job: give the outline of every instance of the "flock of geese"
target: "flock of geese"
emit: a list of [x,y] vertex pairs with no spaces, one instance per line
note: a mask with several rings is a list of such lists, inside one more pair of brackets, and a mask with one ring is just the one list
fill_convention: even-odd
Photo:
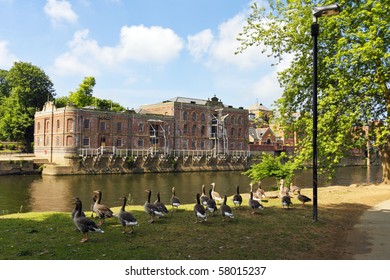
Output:
[[[87,242],[89,239],[89,232],[96,232],[105,233],[100,227],[104,224],[106,218],[117,217],[119,222],[123,228],[123,233],[133,233],[133,227],[138,226],[137,220],[130,212],[126,211],[127,198],[125,196],[121,197],[122,205],[117,215],[107,206],[101,203],[102,193],[100,190],[95,190],[93,198],[94,203],[91,206],[91,218],[95,213],[101,222],[97,224],[91,219],[87,217],[83,211],[81,199],[77,198],[74,199],[75,206],[71,215],[77,230],[81,232],[83,236],[80,242]],[[212,183],[207,197],[205,185],[202,185],[202,193],[196,193],[196,203],[193,208],[194,213],[196,218],[195,223],[207,221],[207,216],[215,216],[218,210],[218,204],[223,221],[233,219],[234,215],[231,208],[227,203],[227,195],[221,196],[215,189],[215,183]],[[261,203],[262,199],[267,198],[281,198],[283,208],[289,209],[292,204],[290,193],[298,192],[297,199],[301,202],[303,207],[306,202],[312,201],[310,198],[300,193],[300,188],[292,185],[288,188],[283,186],[284,182],[281,179],[279,195],[267,195],[261,186],[261,182],[258,183],[258,189],[253,192],[253,183],[250,184],[250,195],[248,204],[252,211],[252,215],[265,208]],[[153,204],[151,201],[151,190],[147,189],[147,199],[144,205],[144,211],[149,217],[149,223],[154,223],[156,218],[162,217],[170,212],[160,198],[160,193],[157,193],[157,199]],[[170,202],[173,211],[177,210],[180,205],[180,199],[176,196],[175,187],[173,187]],[[238,185],[236,185],[236,192],[232,198],[233,203],[235,207],[240,207],[243,200]]]

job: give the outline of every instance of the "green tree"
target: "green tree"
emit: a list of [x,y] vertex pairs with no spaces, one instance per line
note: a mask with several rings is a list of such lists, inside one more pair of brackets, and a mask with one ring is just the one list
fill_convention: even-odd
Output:
[[55,92],[52,82],[42,69],[29,63],[23,62],[15,62],[13,66],[9,71],[6,77],[6,81],[10,89],[10,94],[16,96],[21,108],[27,111],[30,108],[37,108],[41,109],[46,101],[49,99],[53,99]]
[[7,77],[8,72],[9,71],[5,70],[0,69],[0,98],[4,97],[8,97],[10,93],[10,89],[8,84],[6,80],[6,75]]
[[296,168],[295,163],[284,153],[282,153],[278,156],[274,156],[270,154],[263,153],[261,157],[261,162],[253,166],[242,174],[246,175],[254,181],[260,181],[266,178],[274,178],[278,181],[283,178],[287,186],[292,180],[293,175]]
[[94,100],[92,95],[94,86],[96,85],[96,82],[94,77],[85,77],[81,84],[79,86],[77,90],[73,92],[70,92],[69,97],[69,101],[79,108],[93,105],[93,100]]
[[46,101],[53,98],[55,94],[53,84],[45,72],[38,67],[26,62],[16,62],[9,71],[0,70],[0,88],[1,92],[0,99],[1,103],[0,108],[0,138],[11,141],[22,141],[28,146],[33,141],[34,127],[34,116],[37,109],[41,109]]
[[[390,101],[390,73],[389,69],[390,59],[390,6],[387,0],[342,0],[338,2],[342,9],[338,16],[319,18],[320,34],[318,38],[318,162],[320,166],[330,168],[340,164],[341,159],[353,148],[361,148],[371,138],[381,153],[383,173],[383,181],[390,183],[390,129],[389,125]],[[299,144],[299,155],[296,159],[306,163],[311,158],[312,144],[312,41],[310,29],[313,19],[311,7],[330,4],[326,1],[291,0],[287,1],[269,0],[269,7],[259,7],[255,2],[252,6],[252,11],[243,30],[238,39],[241,43],[240,52],[251,46],[260,47],[279,62],[288,54],[293,57],[290,66],[278,74],[278,79],[284,91],[282,97],[276,102],[281,116],[279,120],[284,127],[295,130],[303,137]],[[370,126],[369,139],[365,138],[364,125]],[[299,118],[294,117],[295,112],[299,112]]]

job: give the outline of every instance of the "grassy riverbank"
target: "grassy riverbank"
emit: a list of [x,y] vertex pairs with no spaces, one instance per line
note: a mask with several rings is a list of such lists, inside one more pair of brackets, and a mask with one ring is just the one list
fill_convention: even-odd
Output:
[[[245,200],[241,209],[233,209],[236,219],[223,223],[221,216],[209,217],[206,223],[194,224],[193,204],[181,206],[179,210],[174,212],[152,224],[147,223],[148,216],[143,212],[143,206],[127,206],[127,210],[132,212],[138,219],[140,226],[135,228],[133,234],[122,234],[122,229],[116,218],[107,220],[104,226],[105,234],[92,234],[89,242],[80,244],[81,234],[75,230],[69,213],[56,212],[26,213],[0,216],[0,241],[2,245],[0,259],[48,259],[105,259],[109,260],[122,259],[294,259],[350,259],[351,255],[347,250],[346,240],[348,233],[358,221],[359,217],[363,212],[381,201],[390,199],[390,185],[372,185],[368,186],[330,187],[318,189],[319,223],[312,222],[312,204],[302,207],[294,196],[292,210],[283,210],[279,199],[270,199],[264,203],[265,209],[259,214],[252,214],[247,204],[248,194],[243,194]],[[305,189],[301,192],[311,197],[311,189]],[[119,207],[112,207],[115,213],[119,211]]]

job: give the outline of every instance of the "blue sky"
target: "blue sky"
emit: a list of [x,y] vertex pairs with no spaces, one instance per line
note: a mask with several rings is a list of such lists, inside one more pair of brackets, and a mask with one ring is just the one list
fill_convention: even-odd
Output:
[[86,76],[96,77],[96,84],[93,95],[103,99],[111,99],[127,108],[137,108],[141,105],[155,103],[178,96],[206,99],[216,95],[227,105],[248,107],[258,102],[268,107],[282,94],[277,82],[276,73],[286,65],[270,67],[274,61],[261,52],[259,47],[254,47],[239,55],[234,54],[239,44],[236,39],[250,11],[250,0],[67,0],[0,0],[0,69],[10,69],[15,61],[29,62],[43,69],[51,79],[58,96],[66,96],[71,91],[75,90]]

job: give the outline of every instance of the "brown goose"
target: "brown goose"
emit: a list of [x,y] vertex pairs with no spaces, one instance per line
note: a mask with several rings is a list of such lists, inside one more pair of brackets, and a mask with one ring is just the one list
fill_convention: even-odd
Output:
[[214,199],[215,202],[220,203],[222,202],[222,198],[218,192],[216,191],[215,190],[215,185],[217,185],[213,182],[212,184],[211,182],[212,187],[212,191],[210,195],[210,198]]
[[113,211],[107,206],[102,204],[99,203],[101,203],[102,193],[100,190],[97,190],[93,192],[97,194],[97,199],[94,204],[93,209],[93,210],[101,220],[100,226],[104,224],[105,220],[105,218],[109,218],[114,217]]
[[282,204],[283,208],[289,209],[289,208],[293,203],[291,202],[291,198],[287,193],[286,195],[282,197]]
[[144,191],[148,193],[147,199],[144,205],[144,209],[145,211],[150,217],[149,223],[154,223],[154,216],[162,217],[162,212],[160,212],[156,205],[151,203],[150,201],[151,197],[151,190],[146,190]]
[[175,207],[177,209],[180,205],[180,200],[176,195],[175,191],[175,187],[172,187],[172,196],[170,201],[172,206],[172,211]]
[[154,203],[157,207],[161,213],[166,214],[170,213],[169,212],[164,203],[162,201],[161,203],[160,194],[158,191],[157,195],[157,199]]
[[260,210],[263,210],[264,209],[263,205],[260,204],[258,200],[253,199],[253,192],[250,192],[250,198],[248,203],[252,210],[252,214],[254,214]]
[[118,219],[121,224],[123,227],[123,233],[126,233],[126,226],[128,226],[132,229],[127,233],[132,233],[133,231],[133,227],[138,225],[137,219],[130,213],[125,210],[125,207],[127,202],[127,198],[125,196],[120,198],[123,202],[123,203],[118,215]]
[[292,184],[294,183],[290,183],[289,189],[291,193],[292,191],[293,195],[296,191],[300,191],[300,188],[298,186],[294,185]]
[[213,217],[214,215],[215,214],[217,210],[217,206],[215,201],[212,197],[212,189],[210,189],[209,192],[210,197],[208,201],[206,203],[206,209],[210,212]]
[[84,243],[88,241],[89,239],[89,232],[97,232],[104,233],[104,231],[99,228],[93,221],[88,218],[84,216],[82,216],[82,204],[81,200],[75,200],[76,210],[73,220],[76,227],[83,235],[83,237],[80,242]]
[[301,194],[300,191],[300,190],[297,191],[298,195],[298,197],[297,195],[298,200],[302,202],[302,205],[303,207],[306,202],[310,202],[311,200],[312,199],[306,196]]
[[226,204],[227,200],[227,196],[225,194],[223,197],[223,201],[220,207],[220,211],[223,218],[223,221],[227,221],[224,219],[227,217],[233,219],[234,217],[233,213],[232,212],[231,207]]
[[237,207],[241,206],[242,202],[242,197],[239,192],[239,185],[237,185],[236,188],[236,193],[233,197],[233,202],[236,207]]
[[258,196],[256,191],[255,193],[253,190],[253,183],[248,184],[250,185],[250,192],[252,193],[253,197],[254,200],[259,201],[261,200],[261,197]]
[[206,206],[207,202],[209,199],[209,198],[206,194],[205,185],[202,185],[202,195],[200,197],[200,201],[203,206]]
[[206,211],[203,205],[201,204],[200,200],[200,196],[199,192],[196,196],[196,204],[194,206],[194,212],[196,219],[195,223],[198,223],[198,218],[200,218],[200,222],[207,221],[207,218]]
[[[75,205],[74,210],[73,208],[71,215],[73,221],[75,216],[75,215],[77,212],[78,211],[76,202],[81,200],[77,197],[75,198],[74,199],[73,205],[74,203]],[[80,216],[81,216],[85,217],[85,213],[82,211],[81,210]]]
[[262,198],[266,198],[266,195],[264,189],[262,189],[261,185],[261,181],[259,181],[258,184],[258,188],[256,192],[256,196],[261,199]]

